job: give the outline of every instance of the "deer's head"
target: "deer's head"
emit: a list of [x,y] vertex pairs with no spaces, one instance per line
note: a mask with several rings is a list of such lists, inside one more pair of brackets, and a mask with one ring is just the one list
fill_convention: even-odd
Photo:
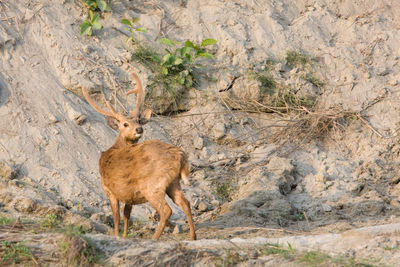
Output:
[[141,112],[141,107],[143,103],[143,92],[141,83],[139,79],[136,74],[132,73],[133,76],[137,84],[137,88],[127,92],[127,95],[135,93],[137,94],[137,103],[135,108],[129,116],[125,116],[117,112],[108,100],[106,104],[110,111],[106,111],[98,107],[90,96],[85,88],[82,88],[83,95],[90,105],[98,112],[106,116],[106,120],[108,125],[113,129],[119,131],[119,134],[116,140],[120,142],[122,141],[127,144],[132,143],[136,143],[141,137],[143,133],[142,125],[143,125],[150,121],[151,115],[151,110],[147,109]]

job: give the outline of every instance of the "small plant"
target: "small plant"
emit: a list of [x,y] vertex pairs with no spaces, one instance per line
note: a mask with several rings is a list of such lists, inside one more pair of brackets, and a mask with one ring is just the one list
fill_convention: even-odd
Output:
[[312,84],[318,88],[322,88],[324,86],[324,82],[323,82],[317,78],[310,74],[308,74],[304,77],[304,81],[305,80]]
[[6,225],[14,223],[16,220],[16,219],[9,217],[4,216],[0,217],[0,225]]
[[143,226],[145,226],[145,222],[140,220],[133,220],[128,229],[128,237],[135,238],[151,238],[152,233],[153,231]]
[[111,9],[110,7],[105,0],[83,0],[83,3],[87,6],[89,10],[94,11],[99,11],[103,12],[107,11],[111,11]]
[[269,71],[265,71],[261,72],[253,72],[253,78],[260,82],[261,88],[264,93],[272,94],[274,93],[277,86],[277,84],[275,80],[272,75],[267,72]]
[[89,10],[89,14],[88,12],[89,18],[86,20],[82,22],[84,23],[80,24],[80,31],[82,35],[92,36],[93,32],[93,30],[100,30],[103,26],[100,24],[99,19],[99,14],[97,13],[95,13],[91,10]]
[[41,218],[40,226],[43,228],[49,229],[53,229],[54,228],[60,224],[60,221],[57,215],[55,214],[48,214]]
[[295,51],[288,51],[286,55],[286,65],[291,68],[297,67],[300,66],[304,67],[306,64],[311,62],[310,58],[306,55]]
[[296,219],[299,221],[301,221],[305,220],[305,217],[304,213],[300,212],[299,212],[295,214]]
[[160,68],[159,61],[160,63],[160,55],[157,54],[153,49],[143,46],[139,43],[136,48],[133,52],[132,55],[132,59],[138,62],[147,68],[152,72],[158,72]]
[[247,259],[239,255],[239,253],[235,251],[227,250],[225,253],[225,255],[217,257],[214,257],[214,260],[215,266],[219,267],[232,266],[236,266],[240,263],[245,261]]
[[234,190],[234,187],[231,181],[222,182],[216,181],[214,181],[213,184],[215,188],[215,193],[221,200],[226,201],[230,201],[231,199],[231,195]]
[[98,11],[103,12],[112,10],[105,0],[83,0],[83,3],[87,6],[88,10],[88,19],[83,21],[84,22],[80,24],[80,31],[82,35],[91,36],[92,36],[93,32],[93,30],[99,30],[103,27],[101,23],[99,21],[100,15],[96,12]]
[[308,264],[306,265],[309,266],[321,266],[321,264],[326,263],[332,260],[332,257],[329,256],[318,251],[310,251],[308,252],[307,252],[297,261]]
[[132,20],[124,19],[121,20],[121,23],[128,26],[129,27],[125,29],[131,33],[131,36],[126,39],[127,44],[129,41],[135,42],[134,36],[135,32],[146,32],[148,31],[144,28],[137,28],[135,27],[135,23],[140,19],[138,18],[133,18]]
[[8,264],[12,264],[14,265],[26,260],[30,261],[34,261],[34,259],[31,251],[28,247],[23,244],[23,242],[14,243],[7,241],[1,241],[0,244],[0,256],[2,260],[3,263]]
[[294,250],[293,249],[289,243],[289,249],[284,248],[281,246],[277,244],[265,244],[260,250],[262,255],[279,255],[284,258],[287,259],[293,259],[295,254]]
[[213,39],[204,39],[200,45],[195,45],[191,40],[187,40],[182,47],[176,47],[182,44],[181,43],[167,38],[163,38],[159,40],[163,44],[168,46],[166,52],[160,61],[162,67],[161,71],[162,75],[167,76],[174,76],[177,83],[183,85],[187,88],[192,87],[194,80],[193,72],[194,68],[198,68],[202,65],[194,63],[200,57],[205,58],[214,59],[214,56],[210,53],[205,52],[207,46],[215,44],[217,41]]
[[84,227],[75,225],[63,225],[59,230],[59,232],[63,233],[68,236],[81,236],[87,232],[88,232]]
[[356,260],[352,258],[343,257],[337,256],[331,256],[322,252],[318,251],[308,251],[304,252],[293,249],[289,242],[287,248],[284,247],[278,244],[272,244],[268,243],[259,248],[260,253],[263,255],[276,255],[286,259],[292,262],[296,262],[302,264],[301,266],[355,266],[375,266],[362,260]]

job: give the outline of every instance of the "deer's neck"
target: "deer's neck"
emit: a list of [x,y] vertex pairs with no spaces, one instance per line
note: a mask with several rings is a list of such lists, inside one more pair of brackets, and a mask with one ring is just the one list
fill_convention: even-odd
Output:
[[132,145],[137,143],[139,141],[137,140],[133,141],[127,140],[120,135],[122,134],[118,134],[118,135],[113,146],[111,146],[115,149],[121,148],[126,146],[128,145]]

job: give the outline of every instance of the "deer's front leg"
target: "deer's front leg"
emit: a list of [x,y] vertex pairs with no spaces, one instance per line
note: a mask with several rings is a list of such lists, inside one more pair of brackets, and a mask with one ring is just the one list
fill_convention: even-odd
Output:
[[114,232],[115,236],[119,236],[119,227],[120,217],[119,206],[119,202],[117,198],[112,194],[109,195],[109,196],[111,208],[112,209],[114,226]]

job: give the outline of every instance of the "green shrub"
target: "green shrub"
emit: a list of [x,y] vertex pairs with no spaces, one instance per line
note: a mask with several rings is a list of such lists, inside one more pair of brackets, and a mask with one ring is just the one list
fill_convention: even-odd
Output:
[[41,228],[52,229],[56,227],[60,224],[60,220],[56,214],[46,214],[48,215],[43,216],[40,223]]
[[184,86],[188,88],[192,86],[194,81],[193,70],[197,68],[201,67],[201,65],[196,63],[196,61],[199,57],[204,58],[214,59],[214,56],[210,53],[206,52],[206,48],[207,46],[215,44],[217,41],[213,39],[204,39],[201,44],[195,45],[191,40],[187,40],[182,47],[180,42],[165,38],[161,38],[160,42],[168,47],[166,50],[167,53],[162,56],[162,59],[159,59],[160,65],[162,66],[161,70],[162,76],[167,76],[174,77],[177,83]]
[[197,85],[197,78],[194,71],[204,67],[198,62],[199,58],[207,58],[211,59],[215,57],[206,51],[207,47],[217,42],[213,39],[205,39],[198,46],[188,39],[183,45],[179,42],[164,38],[159,42],[167,46],[165,55],[161,55],[155,50],[148,47],[138,44],[132,54],[132,59],[138,62],[150,70],[154,74],[150,78],[150,82],[147,86],[146,95],[146,105],[151,108],[157,113],[165,113],[171,111],[170,107],[177,108],[186,89]]

